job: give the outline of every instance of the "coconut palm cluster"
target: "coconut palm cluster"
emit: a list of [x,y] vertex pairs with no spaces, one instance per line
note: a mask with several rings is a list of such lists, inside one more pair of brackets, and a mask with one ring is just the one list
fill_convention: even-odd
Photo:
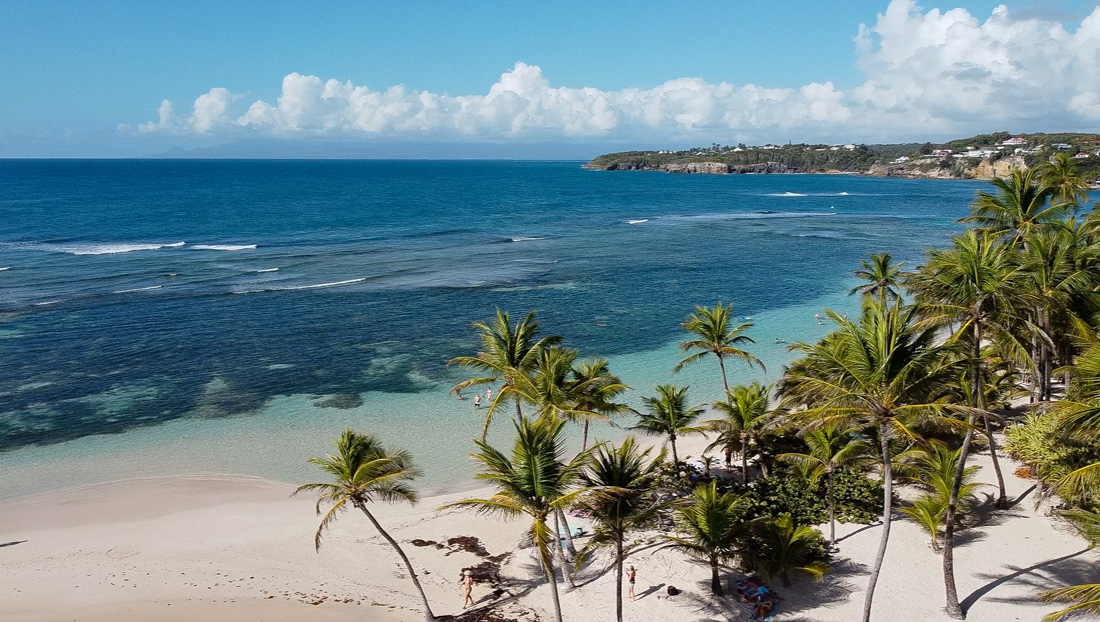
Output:
[[[1091,542],[1100,542],[1100,209],[1084,212],[1087,188],[1067,160],[993,181],[992,192],[979,191],[964,222],[971,226],[943,249],[931,249],[912,270],[886,252],[873,255],[855,272],[862,309],[853,319],[826,309],[832,330],[818,342],[790,344],[796,357],[773,386],[759,382],[730,386],[727,364],[765,369],[751,350],[751,321],[734,316],[730,303],[696,307],[683,323],[682,360],[672,371],[713,360],[720,374],[722,395],[708,403],[693,403],[688,387],[663,383],[628,406],[629,387],[611,371],[607,359],[582,357],[558,336],[541,334],[535,311],[516,319],[504,310],[472,325],[481,347],[450,363],[475,374],[452,390],[489,385],[500,387],[486,407],[472,457],[492,495],[449,504],[504,519],[526,519],[540,568],[552,592],[556,620],[562,622],[559,587],[575,588],[574,574],[589,571],[594,556],[610,553],[616,578],[616,616],[622,622],[624,562],[638,546],[657,544],[692,557],[710,569],[712,598],[729,598],[721,575],[735,569],[788,585],[793,578],[822,579],[837,544],[836,521],[881,521],[881,539],[866,587],[862,620],[872,620],[875,591],[896,511],[928,532],[930,553],[942,556],[945,612],[952,617],[965,618],[954,578],[955,535],[974,520],[977,467],[967,462],[977,447],[989,452],[997,482],[991,512],[1008,507],[1001,452],[1027,465],[1016,473],[1035,478],[1042,495]],[[369,511],[371,502],[416,502],[410,483],[419,473],[406,452],[384,448],[377,438],[348,430],[336,442],[336,454],[310,460],[333,478],[298,490],[319,492],[316,544],[338,514],[349,507],[362,511],[400,556],[423,599],[425,617],[434,615],[406,556]],[[1036,597],[1069,604],[1046,619],[1100,612],[1100,585],[1081,585],[1046,592]],[[659,438],[662,447],[649,447],[630,435],[615,443],[590,439],[590,426],[608,425]],[[721,451],[724,465],[711,454],[690,462],[676,442],[688,435],[707,435],[709,452]],[[570,536],[569,514],[580,511],[593,520],[594,532],[579,550]],[[502,416],[510,420],[514,442],[505,449],[488,443],[489,429]],[[900,503],[894,488],[910,485],[920,495]]]

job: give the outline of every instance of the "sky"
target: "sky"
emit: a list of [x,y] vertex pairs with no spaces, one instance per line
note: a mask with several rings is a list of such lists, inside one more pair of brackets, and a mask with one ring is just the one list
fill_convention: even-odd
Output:
[[569,1],[475,0],[316,2],[177,0],[86,1],[4,0],[0,13],[0,157],[442,157],[586,159],[607,151],[738,143],[939,141],[994,131],[1100,131],[1100,7],[1095,0],[922,1],[906,0]]

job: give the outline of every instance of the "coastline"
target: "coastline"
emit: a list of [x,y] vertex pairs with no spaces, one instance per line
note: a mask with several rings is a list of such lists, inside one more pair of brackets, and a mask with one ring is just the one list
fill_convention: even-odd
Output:
[[[0,618],[20,622],[68,619],[96,622],[128,618],[167,621],[213,618],[224,620],[298,620],[322,613],[329,620],[420,621],[417,598],[397,558],[364,518],[351,511],[340,516],[315,553],[312,538],[317,522],[311,496],[290,497],[293,485],[244,476],[183,476],[118,481],[42,494],[0,504],[0,579],[8,594],[0,603]],[[1010,497],[1017,502],[995,522],[966,530],[956,557],[960,595],[970,604],[968,619],[979,622],[1038,618],[1052,607],[1037,601],[1037,590],[1086,579],[1099,558],[1069,527],[1034,506],[1032,483],[1014,476],[1006,469]],[[416,507],[376,504],[376,515],[410,555],[437,615],[461,613],[457,579],[462,568],[485,562],[486,558],[454,546],[414,546],[414,538],[442,543],[457,536],[474,536],[491,556],[509,554],[500,566],[514,600],[502,594],[501,612],[514,619],[544,619],[551,609],[548,587],[536,578],[537,566],[528,551],[513,550],[527,524],[522,520],[506,522],[460,510],[435,511],[440,504],[489,491],[479,488],[423,497]],[[858,617],[867,568],[878,544],[879,525],[840,525],[840,552],[834,557],[834,571],[819,585],[800,580],[780,591],[784,598],[783,617],[840,622]],[[897,520],[875,601],[876,611],[908,611],[910,619],[937,619],[943,599],[938,557],[928,549],[927,535],[908,519]],[[639,567],[640,601],[627,604],[627,615],[674,621],[706,610],[718,614],[706,594],[709,570],[673,552],[643,544],[629,559]],[[614,577],[603,553],[579,577],[582,588],[561,594],[566,619],[614,620]],[[684,599],[658,602],[655,592],[672,583],[685,591]],[[705,438],[682,439],[682,452],[696,456],[705,445]],[[987,454],[975,456],[980,481],[992,481]],[[494,601],[490,587],[478,584],[473,595],[480,605]],[[984,540],[981,557],[972,554],[965,542]]]

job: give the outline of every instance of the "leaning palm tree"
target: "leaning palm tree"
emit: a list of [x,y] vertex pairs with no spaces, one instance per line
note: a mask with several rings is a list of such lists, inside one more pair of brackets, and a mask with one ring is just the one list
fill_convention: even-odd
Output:
[[1009,179],[995,178],[991,181],[997,191],[996,195],[980,190],[971,205],[971,216],[963,218],[960,222],[977,224],[979,230],[1005,236],[1016,246],[1026,245],[1024,238],[1033,231],[1058,221],[1065,215],[1065,206],[1061,204],[1047,204],[1057,192],[1054,188],[1040,184],[1038,171],[1034,168],[1024,171],[1014,171]]
[[697,337],[678,344],[683,355],[695,351],[679,362],[674,369],[674,373],[678,372],[686,366],[701,360],[709,355],[714,355],[719,364],[724,390],[729,391],[724,359],[730,357],[744,360],[750,367],[758,363],[763,370],[765,366],[758,358],[737,346],[743,343],[754,343],[753,339],[742,333],[755,324],[746,321],[732,327],[731,315],[732,305],[724,305],[719,302],[713,309],[696,305],[695,312],[681,325]]
[[677,510],[676,522],[678,531],[684,536],[662,535],[670,547],[707,562],[712,570],[711,588],[714,595],[722,597],[723,591],[719,572],[722,565],[736,558],[739,553],[736,542],[745,530],[743,516],[747,503],[743,495],[737,496],[729,492],[718,494],[716,482],[712,482],[695,488],[688,505]]
[[589,425],[592,420],[607,420],[612,417],[624,414],[630,410],[627,405],[616,401],[630,387],[620,381],[618,377],[611,373],[606,359],[583,360],[573,368],[572,387],[572,394],[574,401],[574,411],[566,417],[574,421],[583,420],[582,449],[587,448]]
[[512,397],[515,404],[516,418],[522,418],[521,402],[522,398],[516,389],[524,377],[534,369],[539,354],[543,348],[558,344],[560,336],[549,336],[537,338],[539,324],[535,317],[536,313],[532,311],[521,321],[511,324],[509,313],[498,310],[494,318],[488,322],[479,321],[472,324],[481,342],[481,349],[476,356],[463,356],[452,359],[447,365],[458,365],[471,368],[485,374],[456,384],[451,390],[456,393],[466,388],[503,381],[503,386],[488,406],[481,440],[486,440],[492,418],[502,401]]
[[477,479],[491,483],[498,491],[490,498],[472,498],[445,505],[440,508],[467,507],[484,514],[494,514],[507,519],[517,518],[525,514],[532,519],[531,531],[544,573],[550,584],[557,622],[562,622],[557,580],[551,548],[559,538],[546,523],[553,511],[572,505],[578,497],[592,492],[591,488],[577,487],[595,448],[584,451],[569,461],[565,461],[564,419],[541,418],[532,422],[524,417],[514,422],[517,435],[510,457],[482,441],[474,440],[479,451],[471,456],[480,464]]
[[628,437],[617,448],[599,447],[583,477],[585,484],[599,493],[582,500],[580,504],[591,512],[595,525],[595,533],[578,558],[578,563],[599,546],[614,546],[616,566],[616,621],[622,622],[622,586],[625,537],[628,531],[642,527],[664,507],[648,495],[664,460],[663,452],[650,460],[651,449],[641,450],[633,437]]
[[1039,167],[1039,180],[1044,186],[1055,189],[1054,197],[1059,203],[1070,206],[1071,210],[1076,211],[1083,204],[1087,202],[1089,186],[1085,178],[1081,175],[1076,162],[1068,153],[1058,153],[1048,162]]
[[739,447],[742,461],[741,478],[742,487],[747,484],[747,459],[750,442],[760,452],[760,465],[765,476],[763,437],[768,427],[775,419],[776,412],[769,407],[771,386],[767,386],[754,382],[748,385],[740,385],[727,392],[727,400],[714,402],[712,406],[721,414],[721,418],[706,421],[702,426],[706,431],[717,433],[716,440],[707,447],[707,452],[719,446],[728,449]]
[[334,482],[306,484],[298,487],[293,494],[305,491],[320,491],[316,508],[318,516],[322,514],[322,505],[329,505],[314,536],[315,548],[320,549],[323,534],[337,517],[350,506],[360,510],[401,558],[422,601],[426,621],[434,619],[428,600],[410,561],[400,546],[380,524],[368,507],[372,501],[417,503],[418,495],[408,483],[421,473],[413,464],[410,454],[404,451],[388,451],[375,436],[358,434],[348,428],[334,443],[337,453],[323,458],[312,458],[308,460],[333,477]]
[[660,385],[655,388],[657,397],[643,397],[644,410],[635,412],[638,418],[636,425],[629,428],[653,436],[667,436],[672,450],[674,464],[679,462],[676,443],[677,437],[687,434],[701,434],[705,430],[692,425],[705,409],[700,405],[688,406],[686,398],[688,387],[677,387],[673,385]]
[[861,465],[873,460],[872,452],[873,448],[853,430],[838,429],[834,427],[828,427],[821,429],[804,431],[802,437],[807,447],[807,453],[782,453],[776,458],[796,465],[813,484],[825,476],[830,528],[830,544],[836,545],[835,524],[835,502],[833,480],[835,473],[842,468]]
[[862,259],[862,268],[855,271],[854,275],[863,282],[850,290],[849,295],[860,293],[864,296],[876,296],[879,300],[884,301],[893,298],[898,298],[900,289],[899,285],[903,276],[902,267],[906,262],[893,262],[890,252],[870,255],[870,261]]
[[864,603],[863,622],[869,622],[875,589],[888,543],[892,516],[892,466],[891,443],[896,438],[915,438],[914,426],[921,423],[953,427],[965,425],[950,416],[938,398],[948,391],[959,366],[952,357],[959,350],[956,344],[937,344],[935,329],[918,329],[915,308],[865,298],[861,317],[858,322],[843,319],[833,311],[827,311],[838,327],[817,344],[796,344],[791,347],[804,355],[791,364],[780,384],[780,392],[789,406],[795,407],[790,416],[792,422],[805,428],[873,428],[878,436],[882,460],[884,491],[883,527],[878,552],[870,575]]

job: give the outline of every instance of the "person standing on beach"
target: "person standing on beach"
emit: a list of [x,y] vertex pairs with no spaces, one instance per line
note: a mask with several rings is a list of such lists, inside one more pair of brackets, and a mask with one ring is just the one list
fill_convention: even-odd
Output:
[[475,583],[470,570],[464,570],[463,577],[461,582],[463,589],[464,600],[463,603],[463,609],[473,606],[474,602],[472,598],[472,588]]
[[491,402],[492,400],[492,396],[493,392],[491,387],[486,390],[485,398],[487,402]]
[[481,401],[481,397],[480,393],[474,395],[473,401],[475,408],[480,408]]
[[632,564],[627,571],[627,576],[629,584],[628,595],[631,600],[635,600],[635,592],[636,570]]

